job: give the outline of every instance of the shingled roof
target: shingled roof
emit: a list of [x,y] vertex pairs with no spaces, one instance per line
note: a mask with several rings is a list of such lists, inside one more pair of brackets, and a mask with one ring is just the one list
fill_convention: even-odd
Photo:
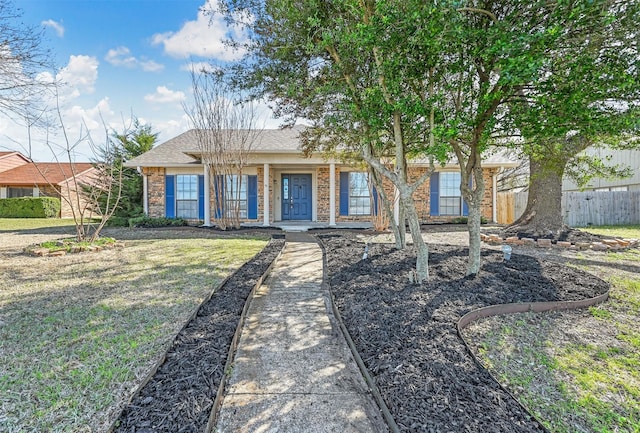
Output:
[[[128,161],[125,165],[131,167],[141,166],[152,167],[180,166],[192,164],[199,165],[200,161],[191,155],[200,153],[197,143],[198,130],[192,129],[181,134],[153,148],[149,151]],[[292,128],[276,129],[266,129],[259,132],[256,140],[252,146],[251,153],[301,153],[299,135],[304,127],[297,126]]]
[[37,163],[37,168],[33,163],[29,163],[0,173],[0,185],[21,186],[46,185],[51,184],[57,185],[68,179],[72,179],[74,170],[77,176],[93,168],[92,163],[74,163],[73,166],[69,163]]

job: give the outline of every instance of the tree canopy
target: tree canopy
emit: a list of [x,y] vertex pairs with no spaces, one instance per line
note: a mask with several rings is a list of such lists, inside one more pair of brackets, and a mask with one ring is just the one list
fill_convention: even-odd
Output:
[[[392,181],[399,191],[416,246],[420,249],[421,237],[412,195],[417,183],[411,183],[406,176],[407,160],[417,156],[441,163],[453,156],[461,168],[461,193],[469,206],[470,256],[468,274],[476,274],[480,268],[480,213],[484,192],[482,157],[489,145],[500,144],[521,147],[528,143],[542,143],[560,135],[569,139],[578,124],[584,136],[613,130],[620,106],[605,97],[618,90],[625,97],[637,92],[637,81],[627,76],[637,74],[637,33],[630,25],[637,16],[638,3],[609,0],[578,1],[512,0],[439,1],[407,0],[264,0],[228,0],[222,4],[229,18],[246,22],[248,35],[247,56],[235,69],[238,84],[257,96],[271,99],[278,115],[310,119],[315,126],[306,137],[309,148],[335,150],[339,145],[361,155],[370,166]],[[419,255],[417,266],[421,280],[428,275]],[[587,83],[594,80],[602,84],[591,93]]]

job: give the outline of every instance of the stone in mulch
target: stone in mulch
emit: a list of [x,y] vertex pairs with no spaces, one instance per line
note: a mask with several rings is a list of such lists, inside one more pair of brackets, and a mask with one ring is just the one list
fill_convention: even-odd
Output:
[[206,428],[217,391],[222,379],[229,349],[245,303],[250,292],[284,246],[284,239],[273,239],[259,254],[243,266],[227,280],[225,284],[216,290],[210,299],[201,306],[196,315],[177,335],[164,360],[155,373],[124,409],[116,422],[113,431],[123,433],[202,432]]
[[487,371],[476,363],[457,334],[456,323],[465,313],[480,307],[504,303],[585,299],[605,293],[608,289],[607,283],[587,273],[558,264],[514,253],[510,261],[504,262],[501,253],[484,249],[482,271],[476,278],[465,277],[467,249],[447,246],[430,246],[430,281],[423,285],[409,284],[408,276],[415,263],[415,253],[410,250],[396,251],[389,245],[369,244],[369,259],[362,260],[364,244],[345,234],[328,234],[319,236],[326,250],[328,279],[337,305],[360,354],[378,387],[402,432],[484,432],[509,433],[540,432],[545,430],[518,403],[493,380]]

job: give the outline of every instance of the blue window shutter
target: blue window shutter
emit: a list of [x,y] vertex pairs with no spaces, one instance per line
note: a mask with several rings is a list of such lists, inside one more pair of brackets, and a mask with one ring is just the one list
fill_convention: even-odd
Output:
[[198,218],[200,219],[204,219],[205,194],[204,193],[204,175],[199,175],[198,178]]
[[377,190],[375,186],[372,187],[373,201],[373,208],[372,215],[378,215],[378,199],[379,199]]
[[166,175],[165,178],[165,216],[168,218],[175,218],[176,214],[175,209],[175,175]]
[[248,207],[247,211],[247,215],[248,219],[258,219],[258,196],[257,175],[248,175],[247,191]]
[[339,193],[340,195],[339,214],[344,216],[348,215],[349,209],[349,172],[340,172],[340,188]]
[[430,216],[439,216],[439,173],[436,172],[431,175],[430,180]]
[[221,218],[223,214],[224,196],[224,175],[216,175],[214,179],[214,201],[216,205],[215,212],[215,218]]
[[[468,205],[464,199],[463,198],[462,215],[464,216],[468,216]],[[471,187],[473,186],[473,182],[472,177],[470,177],[469,182],[469,186]],[[462,191],[461,194],[462,196]]]

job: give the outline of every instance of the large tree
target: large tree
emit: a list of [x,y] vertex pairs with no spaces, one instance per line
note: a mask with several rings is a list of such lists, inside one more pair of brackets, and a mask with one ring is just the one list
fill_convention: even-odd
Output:
[[[410,182],[406,171],[411,156],[443,160],[448,153],[453,154],[461,169],[461,192],[469,207],[469,235],[470,253],[467,274],[476,274],[480,268],[480,220],[484,188],[482,157],[488,145],[543,129],[536,118],[520,116],[516,103],[532,95],[548,95],[549,74],[566,74],[567,64],[553,61],[561,54],[570,59],[582,49],[573,39],[585,32],[588,41],[591,28],[608,23],[611,0],[564,2],[506,0],[498,2],[491,0],[426,2],[422,0],[351,0],[319,1],[267,0],[263,2],[228,0],[225,4],[231,17],[245,17],[250,24],[247,48],[249,55],[239,71],[241,84],[275,101],[279,114],[312,119],[325,137],[343,138],[345,145],[358,152],[371,167],[392,181],[399,193],[418,253],[417,270],[419,281],[427,277],[427,249],[422,240],[412,195],[419,182]],[[541,99],[558,113],[574,106],[573,93],[552,98]]]
[[[343,149],[355,152],[378,173],[391,181],[398,191],[402,209],[409,224],[414,245],[417,251],[416,272],[417,282],[428,279],[428,249],[422,237],[418,216],[412,194],[429,177],[429,170],[417,180],[410,179],[408,169],[409,156],[418,154],[418,145],[421,155],[444,160],[443,146],[425,146],[432,117],[429,106],[421,100],[428,93],[428,83],[421,78],[421,65],[411,56],[418,53],[404,46],[406,38],[386,21],[385,8],[391,7],[386,13],[398,8],[408,13],[401,2],[392,1],[386,2],[346,0],[332,2],[276,0],[261,2],[230,0],[225,3],[229,17],[237,19],[247,16],[250,23],[249,40],[246,46],[249,55],[237,70],[240,84],[252,90],[254,96],[271,98],[276,104],[276,112],[294,119],[300,117],[312,120],[314,130],[321,133],[306,136],[323,137],[314,143],[306,141],[305,145],[325,145],[339,142]],[[430,35],[437,39],[438,31],[435,25],[443,25],[445,20],[434,20]],[[402,17],[403,25],[410,26],[411,14]],[[433,52],[421,52],[420,59],[428,59]],[[419,87],[420,92],[412,91],[412,87]],[[429,64],[435,63],[436,59],[431,57]]]
[[602,159],[583,152],[591,146],[606,146],[613,149],[639,148],[638,136],[640,113],[640,54],[638,50],[639,33],[637,27],[640,17],[640,1],[603,1],[581,3],[565,27],[558,29],[562,43],[551,47],[539,81],[532,87],[525,89],[519,99],[514,101],[512,108],[515,125],[522,134],[523,142],[521,149],[530,162],[530,177],[528,203],[524,213],[507,231],[534,236],[557,236],[567,228],[563,223],[561,210],[562,180],[565,175],[574,179],[578,185],[585,186],[591,178],[599,176],[607,177],[625,175],[625,167],[608,166]]

